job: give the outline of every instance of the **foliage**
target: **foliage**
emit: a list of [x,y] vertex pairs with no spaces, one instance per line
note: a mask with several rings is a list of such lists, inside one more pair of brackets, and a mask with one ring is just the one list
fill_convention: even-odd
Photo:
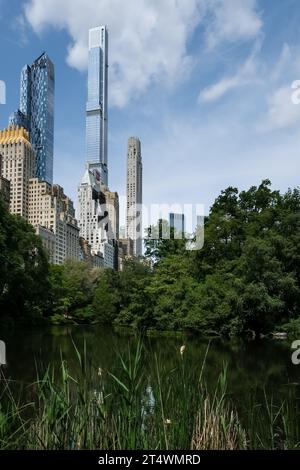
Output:
[[59,323],[59,317],[62,324],[69,320],[76,321],[80,323],[85,322],[91,322],[94,318],[94,313],[91,304],[93,300],[97,282],[100,276],[100,270],[96,269],[91,270],[87,264],[83,262],[68,260],[64,265],[51,265],[51,287],[52,311],[54,315],[53,319],[55,323]]
[[16,321],[30,323],[34,323],[40,321],[43,315],[47,315],[49,311],[49,268],[47,256],[42,246],[41,240],[35,233],[33,228],[22,218],[18,216],[9,214],[3,204],[0,196],[0,313],[1,323],[9,324]]
[[159,220],[157,225],[148,229],[145,241],[145,256],[143,261],[127,260],[122,272],[99,269],[91,269],[83,262],[69,262],[61,266],[51,266],[49,288],[48,264],[40,242],[26,222],[8,214],[1,207],[0,243],[1,269],[0,277],[1,299],[1,311],[12,312],[12,316],[17,317],[26,313],[27,317],[51,314],[53,323],[75,322],[80,323],[99,322],[142,329],[171,330],[193,330],[206,334],[219,335],[266,334],[284,326],[285,331],[291,330],[288,325],[297,325],[299,321],[300,303],[300,189],[288,190],[285,194],[272,190],[270,181],[264,180],[258,187],[254,186],[247,191],[239,192],[237,188],[231,187],[225,189],[215,201],[205,221],[205,243],[200,251],[186,251],[186,239],[179,239],[165,220]]

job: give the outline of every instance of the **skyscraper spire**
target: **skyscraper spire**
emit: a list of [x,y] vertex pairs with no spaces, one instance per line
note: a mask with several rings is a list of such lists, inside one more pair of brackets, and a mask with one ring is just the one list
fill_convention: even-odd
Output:
[[86,110],[86,160],[90,167],[100,170],[101,175],[101,180],[107,187],[108,183],[107,148],[107,128],[108,106],[108,32],[106,26],[100,26],[89,30],[89,47],[88,70],[88,96]]

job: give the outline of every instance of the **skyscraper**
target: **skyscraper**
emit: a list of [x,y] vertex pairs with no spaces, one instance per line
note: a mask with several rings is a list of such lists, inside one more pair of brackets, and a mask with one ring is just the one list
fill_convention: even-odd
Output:
[[29,132],[30,140],[36,155],[36,163],[35,176],[42,180],[52,184],[53,178],[53,157],[54,135],[54,92],[55,84],[54,65],[46,53],[44,53],[36,59],[31,66],[27,65],[23,68],[21,74],[20,97],[20,108],[10,118],[10,124],[26,128]]
[[90,167],[99,170],[101,175],[101,182],[108,186],[107,149],[107,128],[108,106],[108,34],[106,26],[100,26],[89,30],[89,47],[88,70],[88,96],[86,108],[86,160]]
[[126,228],[126,236],[134,241],[134,255],[138,257],[142,255],[142,242],[143,238],[142,227],[142,171],[141,144],[140,140],[136,137],[131,137],[128,141],[127,166],[127,205]]
[[29,201],[28,222],[35,227],[37,232],[41,237],[44,245],[49,251],[51,261],[55,264],[62,264],[68,259],[79,259],[80,252],[79,247],[79,229],[77,225],[73,203],[65,194],[63,188],[58,185],[51,185],[45,181],[41,181],[37,178],[32,178],[29,182]]
[[[78,188],[78,216],[80,232],[80,236],[84,238],[89,244],[93,255],[103,254],[104,260],[104,267],[114,268],[115,264],[115,239],[111,239],[113,226],[110,231],[108,222],[110,209],[106,205],[106,197],[104,191],[107,190],[106,186],[102,185],[100,179],[100,171],[87,165],[86,171]],[[115,213],[115,219],[109,219],[115,222],[115,232],[117,229],[118,220],[117,219],[118,213]],[[118,210],[117,195],[114,199]]]

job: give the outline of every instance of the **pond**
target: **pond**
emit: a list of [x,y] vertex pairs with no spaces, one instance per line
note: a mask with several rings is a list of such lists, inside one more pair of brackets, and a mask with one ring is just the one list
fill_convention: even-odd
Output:
[[[267,420],[268,408],[266,402],[279,406],[287,399],[295,411],[293,419],[299,421],[300,373],[300,366],[293,365],[291,358],[292,352],[290,343],[279,340],[255,340],[247,341],[236,339],[227,340],[218,338],[210,340],[199,336],[189,336],[181,334],[174,336],[143,336],[142,341],[142,370],[145,377],[145,393],[148,397],[148,405],[154,409],[159,400],[156,384],[158,379],[158,364],[161,376],[161,385],[165,394],[165,413],[172,419],[172,401],[168,409],[169,388],[173,387],[175,395],[184,394],[188,385],[187,401],[196,393],[200,378],[205,383],[208,390],[214,391],[221,372],[227,366],[227,395],[238,411],[242,421],[249,411],[249,406],[260,406],[264,403],[261,409]],[[76,376],[80,369],[80,365],[76,356],[75,348],[85,357],[86,369],[90,377],[90,386],[96,390],[100,375],[104,377],[114,375],[118,377],[122,370],[121,357],[126,361],[130,350],[133,357],[139,340],[138,335],[128,330],[116,330],[98,325],[92,326],[68,326],[27,329],[5,330],[0,331],[0,339],[5,342],[7,364],[3,369],[6,377],[15,383],[22,384],[23,388],[37,379],[37,368],[41,374],[50,362],[59,373],[62,359],[67,361],[71,375]],[[186,379],[182,389],[181,379],[182,373]],[[245,421],[245,427],[249,426],[249,415]]]

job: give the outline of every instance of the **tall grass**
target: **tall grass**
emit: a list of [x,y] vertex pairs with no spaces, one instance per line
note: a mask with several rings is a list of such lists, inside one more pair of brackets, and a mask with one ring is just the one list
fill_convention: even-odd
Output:
[[213,391],[209,391],[203,379],[203,371],[208,350],[199,369],[198,387],[192,379],[192,371],[183,354],[178,353],[177,368],[168,371],[160,358],[155,355],[155,370],[150,378],[143,368],[145,357],[141,340],[133,352],[129,346],[125,356],[119,356],[119,367],[114,371],[104,371],[88,363],[85,346],[82,355],[74,343],[74,353],[79,365],[76,374],[70,371],[68,365],[61,356],[59,371],[52,365],[37,370],[44,370],[42,376],[38,371],[36,381],[19,393],[15,384],[7,380],[2,370],[0,378],[0,449],[122,449],[195,449],[298,448],[300,439],[299,419],[295,418],[294,397],[277,407],[266,395],[264,402],[259,404],[253,398],[247,413],[240,415],[229,396],[228,390],[227,367],[224,367]]

